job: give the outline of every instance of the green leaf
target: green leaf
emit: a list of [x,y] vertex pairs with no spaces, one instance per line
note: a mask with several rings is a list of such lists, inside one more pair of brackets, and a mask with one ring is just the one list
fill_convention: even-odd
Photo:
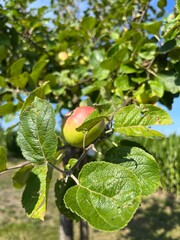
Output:
[[24,166],[21,168],[13,175],[12,180],[13,186],[18,189],[23,187],[25,185],[30,174],[32,169],[33,169],[34,166],[31,164],[29,165]]
[[114,31],[113,30],[110,34],[110,37],[115,41],[119,39],[119,33],[118,33]]
[[111,57],[117,53],[120,49],[120,46],[118,42],[118,44],[116,43],[114,44],[109,48],[107,53],[107,57]]
[[22,197],[22,204],[25,209],[28,216],[32,218],[38,218],[42,220],[44,220],[44,218],[47,206],[47,195],[48,185],[47,180],[48,168],[46,163],[42,165],[35,165],[31,173],[28,178]]
[[0,107],[0,116],[2,116],[13,113],[15,112],[15,108],[16,108],[14,104],[11,102],[9,102],[1,106]]
[[20,88],[24,88],[26,85],[29,79],[29,74],[26,72],[23,73],[17,76],[12,77],[7,81],[9,82],[14,86]]
[[54,130],[55,128],[55,114],[51,105],[51,104],[44,100],[40,99],[36,97],[32,104],[30,105],[21,112],[19,125],[18,130],[18,143],[22,151],[23,156],[29,161],[33,163],[37,163],[40,164],[46,161],[54,161],[54,156],[56,152],[57,142],[57,137]]
[[105,161],[107,161],[113,163],[119,164],[122,166],[127,168],[135,173],[139,181],[140,186],[142,190],[142,196],[146,196],[152,193],[161,185],[160,182],[160,172],[159,167],[154,158],[154,157],[142,149],[138,147],[127,146],[124,146],[120,147],[115,147],[110,149],[105,155]]
[[87,16],[89,17],[84,17],[82,21],[82,28],[87,31],[89,31],[93,29],[97,22],[97,19],[93,17],[91,17]]
[[170,40],[171,39],[178,38],[176,37],[180,34],[179,33],[180,22],[178,18],[179,18],[179,14],[176,18],[171,14],[170,14],[168,19],[167,20],[164,25],[163,32],[163,37]]
[[159,96],[157,97],[162,98],[164,94],[164,88],[162,84],[158,81],[152,80],[153,81],[148,81],[148,85],[149,84],[152,91],[152,96]]
[[107,79],[110,73],[110,71],[106,69],[100,68],[102,67],[98,67],[94,69],[92,75],[92,77],[98,79],[99,84],[101,81],[102,80]]
[[21,74],[23,69],[24,65],[26,59],[24,58],[22,58],[18,60],[11,65],[10,70],[10,75],[13,77],[15,77]]
[[4,45],[0,45],[0,62],[2,62],[5,58],[6,60],[7,54],[7,47]]
[[65,215],[67,218],[71,219],[80,220],[79,216],[71,211],[70,209],[66,208],[64,201],[64,196],[67,191],[70,187],[74,186],[75,183],[74,182],[72,179],[72,178],[69,177],[67,182],[65,182],[65,179],[63,179],[57,180],[55,186],[55,190],[56,204],[61,214]]
[[140,84],[147,81],[148,80],[144,77],[132,77],[131,79],[132,81],[137,83]]
[[99,67],[99,64],[104,60],[105,56],[105,51],[103,50],[96,50],[94,51],[93,51],[90,57],[90,64],[95,68]]
[[120,72],[124,74],[127,74],[139,72],[139,70],[135,68],[136,67],[129,65],[124,64],[120,65]]
[[173,73],[175,72],[171,72],[167,71],[165,72],[157,73],[157,78],[161,84],[163,84],[165,90],[174,94],[180,92],[180,76],[175,74]]
[[121,63],[126,62],[129,60],[130,56],[130,54],[128,48],[125,48],[125,47],[121,49],[116,53],[115,52],[114,57],[116,61]]
[[170,40],[166,42],[159,48],[158,52],[163,53],[167,52],[173,49],[176,45],[176,39],[171,39],[173,40]]
[[34,85],[35,84],[36,85],[38,80],[40,76],[40,75],[44,69],[48,62],[48,60],[46,59],[40,59],[33,67],[32,74],[31,72],[30,76],[32,80]]
[[148,60],[150,60],[154,58],[156,53],[157,45],[158,44],[152,43],[147,43],[143,45],[140,50],[139,55],[141,58]]
[[180,0],[176,0],[176,7],[179,13],[180,13]]
[[[101,72],[101,67],[98,71],[98,74],[100,74],[101,75],[99,79],[93,82],[93,85],[88,85],[82,89],[82,95],[88,95],[93,92],[97,90],[101,91],[100,90],[101,88],[106,86],[107,85],[107,81],[106,80],[104,81],[100,81],[100,79],[104,79],[105,75],[109,74],[109,71],[107,70]],[[94,76],[93,74],[93,77],[97,77],[97,75]],[[95,75],[97,73],[97,72],[96,71]],[[102,76],[101,74],[102,72]]]
[[5,169],[6,171],[7,154],[7,151],[5,147],[1,146],[0,147],[0,172],[4,171]]
[[141,193],[137,177],[130,171],[124,167],[115,164],[104,162],[92,162],[85,165],[81,171],[79,175],[79,185],[70,188],[66,193],[64,199],[66,207],[77,214],[82,218],[86,220],[89,224],[95,228],[100,230],[111,231],[117,230],[124,227],[129,221],[132,217],[138,207],[140,200],[140,195]]
[[35,97],[37,97],[43,99],[45,98],[46,90],[48,87],[48,82],[43,83],[40,87],[39,87],[35,89],[35,90],[31,92],[25,101],[23,105],[22,110],[24,110],[26,108],[34,101]]
[[113,55],[107,59],[102,62],[101,61],[100,67],[107,69],[111,71],[112,71],[118,68],[120,64],[128,61],[130,56],[129,51],[127,48],[123,48],[121,49]]
[[116,59],[114,57],[110,57],[112,58],[109,58],[105,60],[102,62],[101,61],[100,67],[105,69],[111,71],[115,70],[119,65],[119,63],[117,63]]
[[86,119],[82,125],[75,129],[78,131],[88,131],[103,119],[106,118],[108,118],[112,112],[112,109],[110,104],[105,104],[101,105],[95,105],[96,110],[91,113]]
[[[169,52],[168,53],[168,57],[173,60],[178,60],[179,62],[180,50],[180,46],[176,46]],[[180,72],[180,71],[179,67],[177,71]],[[176,67],[176,64],[175,65]]]
[[0,94],[3,90],[2,87],[4,87],[4,89],[7,85],[4,77],[0,76],[0,87],[1,85]]
[[155,125],[162,125],[171,124],[172,120],[167,112],[160,108],[156,106],[149,104],[142,105],[142,103],[140,106],[134,105],[127,106],[122,108],[115,113],[114,122],[114,127],[115,131],[128,136],[141,136],[148,137],[159,136],[163,136],[162,134],[156,131],[149,128],[145,128],[148,126]]
[[143,25],[144,29],[150,34],[159,35],[160,28],[162,24],[162,21],[156,21],[158,22],[154,22],[144,23]]
[[67,86],[73,86],[71,85],[75,84],[75,80],[74,79],[69,77],[69,75],[70,71],[68,70],[62,70],[60,73],[56,72],[53,74],[56,75],[57,79],[57,83],[60,85]]
[[116,88],[120,88],[122,91],[126,91],[132,89],[133,87],[134,86],[130,85],[128,76],[126,75],[119,75],[114,81],[114,85]]

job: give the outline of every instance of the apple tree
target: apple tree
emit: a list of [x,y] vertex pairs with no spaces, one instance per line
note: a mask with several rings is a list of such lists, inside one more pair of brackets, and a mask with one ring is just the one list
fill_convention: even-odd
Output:
[[[117,0],[110,1],[100,0],[76,1],[70,0],[60,1],[52,0],[43,5],[40,1],[26,0],[7,0],[0,4],[0,116],[1,122],[19,118],[7,131],[15,130],[18,134],[17,141],[24,158],[23,162],[8,169],[7,164],[7,151],[4,146],[0,146],[0,170],[2,177],[6,172],[15,171],[12,180],[15,188],[24,188],[22,196],[22,205],[29,217],[34,218],[44,219],[48,202],[48,192],[52,176],[56,171],[60,174],[55,185],[56,204],[61,214],[76,221],[83,219],[95,228],[104,231],[112,231],[120,229],[127,225],[136,211],[143,197],[151,194],[161,186],[160,177],[161,170],[153,156],[136,141],[137,137],[152,138],[163,138],[163,134],[155,130],[150,126],[171,124],[172,120],[166,111],[159,107],[158,102],[171,110],[174,97],[179,97],[180,89],[180,4],[178,0],[173,10],[168,16],[166,9],[167,1],[135,0],[131,1]],[[79,106],[85,110],[80,112],[74,125],[74,113]],[[67,118],[66,112],[70,112],[68,120],[63,126],[62,119]],[[71,144],[77,141],[80,135],[82,144]],[[94,111],[86,112],[88,107],[92,107]]]

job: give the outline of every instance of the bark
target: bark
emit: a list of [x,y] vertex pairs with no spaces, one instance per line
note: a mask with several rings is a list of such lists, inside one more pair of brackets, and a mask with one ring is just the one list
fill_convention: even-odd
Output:
[[74,236],[73,227],[73,221],[68,219],[63,215],[61,215],[60,218],[60,230],[59,228],[60,234],[60,240],[72,240],[74,239],[73,234]]
[[81,220],[80,223],[80,240],[89,240],[89,228],[87,222],[83,220]]

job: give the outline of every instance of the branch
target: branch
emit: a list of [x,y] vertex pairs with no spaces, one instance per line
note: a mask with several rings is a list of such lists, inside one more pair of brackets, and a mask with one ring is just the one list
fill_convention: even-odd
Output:
[[157,77],[157,75],[153,70],[149,69],[147,69],[148,72],[154,76]]
[[52,167],[61,173],[65,174],[67,172],[59,168],[52,164],[53,163],[48,162],[48,165]]
[[59,172],[65,175],[65,177],[69,177],[69,176],[71,177],[73,173],[74,170],[78,167],[81,162],[85,157],[87,154],[87,153],[89,150],[94,148],[94,144],[90,144],[88,147],[84,148],[84,149],[81,155],[78,160],[70,169],[65,171],[56,166],[49,162],[48,161],[48,165],[49,165],[55,169]]
[[72,167],[71,169],[70,167],[70,169],[66,171],[66,175],[71,175],[73,172],[79,165],[86,156],[88,151],[94,148],[94,144],[90,144],[88,147],[84,148],[84,149],[81,155],[78,160]]
[[141,15],[138,21],[140,23],[141,23],[144,17],[147,12],[150,1],[151,0],[148,0],[146,4],[141,10]]
[[23,163],[22,163],[18,165],[8,168],[1,172],[0,171],[0,175],[2,175],[13,170],[18,169],[24,166],[31,164],[30,162],[25,162]]

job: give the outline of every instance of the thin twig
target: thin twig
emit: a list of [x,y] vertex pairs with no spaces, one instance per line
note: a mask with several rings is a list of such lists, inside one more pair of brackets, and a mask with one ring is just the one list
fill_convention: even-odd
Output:
[[30,162],[25,162],[23,163],[22,163],[18,165],[8,168],[1,172],[0,171],[0,175],[2,175],[13,170],[18,169],[24,166],[31,164]]
[[148,0],[146,4],[142,10],[141,16],[140,17],[138,21],[140,23],[141,23],[144,17],[147,12],[150,1]]
[[81,162],[85,157],[86,156],[88,151],[92,149],[93,149],[94,145],[95,144],[90,144],[88,147],[84,148],[84,149],[81,155],[78,160],[73,166],[71,166],[73,167],[66,171],[67,176],[68,175],[71,175],[76,168],[78,167]]
[[86,156],[88,151],[91,149],[93,149],[94,145],[95,144],[90,144],[88,147],[84,148],[84,149],[81,155],[78,160],[70,169],[65,171],[56,166],[49,162],[48,161],[48,165],[49,165],[55,169],[59,172],[65,175],[65,178],[70,176],[71,178],[73,174],[73,172],[78,166],[85,157]]
[[153,70],[149,69],[147,69],[147,71],[156,77],[157,77],[157,75]]
[[64,174],[66,174],[66,171],[63,170],[59,168],[52,164],[53,163],[48,162],[48,165],[52,167],[58,171]]

